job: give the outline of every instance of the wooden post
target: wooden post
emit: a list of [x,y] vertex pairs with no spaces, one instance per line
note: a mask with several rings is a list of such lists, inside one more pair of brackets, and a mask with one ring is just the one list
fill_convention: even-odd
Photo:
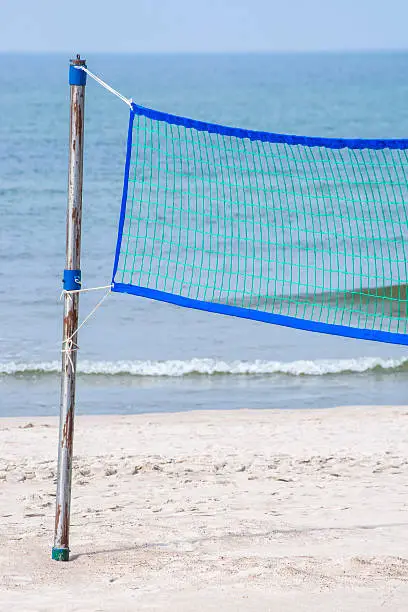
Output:
[[[79,298],[79,293],[64,293],[63,343],[60,412],[60,418],[56,507],[54,545],[52,552],[52,559],[60,561],[69,561],[69,539],[72,467],[75,399],[76,359]],[[66,226],[66,262],[63,280],[64,289],[68,291],[81,289],[80,259],[83,173],[84,109],[86,73],[74,66],[86,66],[85,61],[78,57],[70,62],[69,80],[70,88],[70,126],[67,215]]]

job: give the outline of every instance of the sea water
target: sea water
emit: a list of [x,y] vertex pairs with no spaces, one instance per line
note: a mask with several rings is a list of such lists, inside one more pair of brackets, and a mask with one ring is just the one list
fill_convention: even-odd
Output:
[[[180,308],[127,295],[111,294],[79,334],[77,409],[83,413],[117,413],[205,409],[330,407],[342,404],[407,403],[408,350],[402,347],[316,334]],[[59,297],[64,266],[69,104],[67,57],[60,55],[0,55],[0,415],[58,414],[62,308]],[[254,129],[309,135],[351,137],[408,137],[408,53],[347,54],[203,55],[89,55],[88,67],[139,104],[204,120]],[[86,101],[82,271],[85,286],[110,284],[122,187],[128,115],[125,104],[88,79]],[[80,314],[83,318],[103,295],[92,293],[81,296]]]

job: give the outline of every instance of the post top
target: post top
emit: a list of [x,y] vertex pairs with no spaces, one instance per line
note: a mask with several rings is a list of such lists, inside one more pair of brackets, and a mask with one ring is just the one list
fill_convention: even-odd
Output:
[[86,60],[80,58],[80,54],[77,54],[76,58],[70,60],[69,81],[69,85],[75,85],[86,86],[86,73],[82,70],[78,70],[76,67],[82,66],[86,68]]
[[85,59],[81,59],[80,54],[77,54],[77,55],[75,59],[71,59],[70,62],[71,65],[81,65],[85,66],[86,65],[86,61]]

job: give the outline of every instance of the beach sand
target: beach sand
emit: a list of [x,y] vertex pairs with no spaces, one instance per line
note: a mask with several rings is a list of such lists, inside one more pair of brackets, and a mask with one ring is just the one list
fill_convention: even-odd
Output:
[[57,418],[0,418],[0,611],[80,610],[103,611],[153,610],[186,611],[364,611],[408,611],[408,407],[382,407],[341,407],[328,410],[199,412],[126,416],[80,416],[76,420],[71,528],[71,562],[61,564],[50,559],[53,533],[58,425]]

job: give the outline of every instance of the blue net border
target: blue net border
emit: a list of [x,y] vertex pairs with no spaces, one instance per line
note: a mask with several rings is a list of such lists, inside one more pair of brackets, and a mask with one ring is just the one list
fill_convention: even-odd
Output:
[[354,149],[396,149],[403,150],[408,149],[408,139],[355,139],[314,137],[282,134],[251,130],[220,125],[201,121],[159,111],[148,108],[132,103],[131,114],[144,116],[150,119],[166,123],[172,125],[182,126],[204,132],[245,139],[255,140],[259,141],[292,145],[300,145],[308,147],[323,147],[333,149],[341,149],[345,148]]
[[353,338],[393,344],[408,345],[408,335],[377,330],[363,329],[313,321],[305,319],[299,319],[284,315],[262,312],[235,306],[197,300],[149,288],[122,283],[113,282],[112,291],[120,293],[126,293],[158,301],[169,303],[177,306],[236,317],[293,328],[308,331]]

